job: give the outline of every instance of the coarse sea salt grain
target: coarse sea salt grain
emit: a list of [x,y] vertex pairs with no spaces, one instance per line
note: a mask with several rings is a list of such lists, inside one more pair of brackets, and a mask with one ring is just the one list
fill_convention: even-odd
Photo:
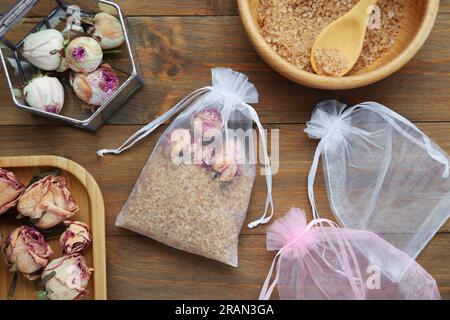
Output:
[[[310,63],[311,50],[315,40],[321,31],[328,25],[349,11],[359,0],[260,0],[258,11],[258,22],[265,39],[277,53],[289,62],[306,71],[313,72]],[[371,19],[373,26],[367,32],[361,56],[352,71],[356,72],[373,63],[387,52],[394,44],[400,30],[400,22],[402,18],[406,0],[378,0],[381,15],[378,19],[375,12]]]
[[348,62],[341,50],[338,48],[323,48],[319,49],[316,49],[315,56],[315,61],[317,68],[319,74],[330,76],[337,76],[343,74],[345,69],[347,68]]
[[227,182],[223,182],[213,177],[210,172],[196,165],[175,165],[164,153],[161,147],[152,154],[132,192],[117,221],[117,225],[147,236],[173,247],[219,261],[232,266],[238,266],[238,238],[245,220],[255,176],[255,168],[250,165],[240,165],[239,175]]

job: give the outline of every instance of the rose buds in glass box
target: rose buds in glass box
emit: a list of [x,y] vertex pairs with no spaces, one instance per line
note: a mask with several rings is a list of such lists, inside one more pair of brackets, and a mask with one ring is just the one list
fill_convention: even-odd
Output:
[[[0,20],[0,58],[5,69],[5,75],[14,104],[21,110],[47,117],[84,129],[95,131],[141,87],[143,82],[135,50],[130,38],[128,26],[119,6],[113,3],[100,0],[39,0],[35,1],[19,0]],[[29,17],[36,19],[32,12],[33,7],[42,8],[44,2],[47,9],[49,4],[53,4],[47,15],[30,29]],[[53,84],[46,89],[36,89],[37,85],[46,82]]]

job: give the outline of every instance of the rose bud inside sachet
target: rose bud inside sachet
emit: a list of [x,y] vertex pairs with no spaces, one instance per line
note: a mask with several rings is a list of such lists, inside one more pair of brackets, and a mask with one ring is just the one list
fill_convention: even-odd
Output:
[[97,70],[88,74],[78,73],[72,75],[71,80],[71,84],[77,96],[86,103],[93,106],[100,106],[112,96],[119,87],[119,80],[116,73],[108,64],[104,64]]
[[224,182],[232,180],[234,177],[239,175],[239,165],[245,163],[245,150],[241,143],[235,141],[226,143],[217,150],[216,150],[212,166],[212,168],[216,173],[219,180]]
[[21,195],[25,187],[16,177],[13,173],[1,168],[0,169],[0,215],[4,213],[17,204],[19,196]]
[[43,111],[50,112],[50,113],[59,114],[63,108],[65,96],[64,93],[64,89],[60,81],[54,77],[42,76],[34,78],[25,86],[23,91],[26,102],[33,108]]
[[96,14],[93,21],[94,25],[88,32],[93,38],[98,38],[101,48],[106,50],[116,48],[120,46],[125,42],[125,38],[123,30],[119,19],[105,12],[101,12]]
[[101,48],[99,43],[95,40],[91,38],[87,37],[79,37],[72,40],[68,45],[65,52],[65,58],[68,65],[73,71],[87,74],[97,69],[100,65],[102,61],[103,57],[103,52]]
[[23,194],[20,198],[17,205],[17,209],[20,215],[30,218],[32,222],[37,228],[44,229],[49,229],[74,216],[80,210],[71,194],[69,187],[65,178],[61,176],[52,176],[50,175],[32,184]]
[[60,242],[61,248],[62,253],[68,255],[81,252],[88,248],[92,242],[92,238],[89,226],[83,222],[75,221],[68,221],[64,223],[66,224],[67,228],[62,234],[60,238]]
[[223,127],[222,116],[220,112],[215,109],[211,108],[206,108],[195,114],[192,120],[196,138],[201,138],[205,141],[209,141],[217,137],[223,131]]
[[1,250],[4,254],[7,265],[10,272],[19,272],[25,277],[31,280],[34,280],[40,277],[41,271],[46,267],[53,252],[49,245],[46,242],[42,234],[34,228],[30,226],[22,226],[15,229],[8,237],[3,244]]
[[32,33],[25,38],[23,42],[23,50],[22,52],[25,59],[38,68],[47,71],[53,71],[58,69],[62,60],[61,51],[64,47],[64,37],[60,31],[53,29],[48,29]]
[[194,164],[198,166],[209,170],[214,162],[215,148],[213,145],[209,144],[210,145],[205,145],[201,142],[195,141],[192,145],[192,158],[194,162]]
[[[45,289],[47,297],[51,300],[73,300],[81,298],[89,294],[87,288],[93,269],[88,267],[87,263],[85,258],[79,254],[73,254],[71,255],[67,255],[57,259],[52,260],[45,269],[42,274],[41,279],[48,279],[45,284]],[[54,272],[53,276],[49,275]]]

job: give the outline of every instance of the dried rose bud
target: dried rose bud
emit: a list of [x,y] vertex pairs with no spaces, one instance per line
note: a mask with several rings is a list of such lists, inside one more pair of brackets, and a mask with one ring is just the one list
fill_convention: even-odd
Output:
[[203,145],[202,143],[198,142],[194,142],[192,145],[192,150],[194,162],[194,164],[203,168],[209,169],[212,165],[214,161],[214,156],[215,150],[214,146],[210,145]]
[[56,71],[56,72],[60,72],[61,73],[66,71],[70,68],[68,64],[66,59],[64,58],[62,58],[60,65]]
[[219,164],[215,163],[212,168],[219,174],[219,180],[224,182],[232,180],[237,174],[239,169],[237,164],[233,163],[223,163]]
[[72,196],[65,178],[61,176],[48,176],[32,184],[23,194],[19,199],[17,206],[18,212],[23,216],[30,217],[33,223],[37,228],[44,229],[49,229],[72,217],[79,209]]
[[60,238],[60,242],[61,248],[62,253],[69,255],[74,253],[78,253],[83,251],[91,245],[92,239],[90,229],[88,225],[82,222],[76,221],[66,221],[67,228],[62,234]]
[[95,40],[91,38],[87,37],[78,37],[71,41],[68,45],[65,52],[65,57],[66,61],[69,66],[73,71],[87,74],[97,69],[101,63],[103,58],[103,53],[99,43]]
[[53,29],[49,29],[32,33],[25,38],[23,44],[23,55],[25,59],[38,68],[43,70],[50,71],[58,69],[60,65],[62,57],[60,52],[64,47],[64,37],[60,31]]
[[48,264],[53,252],[45,240],[41,233],[31,226],[22,226],[15,229],[8,237],[3,244],[1,249],[4,255],[10,272],[19,272],[29,279],[32,280],[39,278],[42,271]]
[[1,168],[0,169],[0,215],[4,213],[17,204],[19,196],[21,195],[25,188],[25,187],[16,177],[13,173]]
[[117,9],[113,6],[114,5],[99,2],[98,5],[98,7],[101,12],[105,12],[110,14],[111,15],[116,16],[118,13]]
[[112,96],[119,86],[119,80],[116,73],[114,71],[109,65],[105,64],[95,71],[86,75],[82,73],[74,74],[71,78],[71,84],[76,94],[80,99],[88,104],[95,106],[100,106]]
[[23,91],[26,102],[33,108],[43,111],[50,112],[50,113],[59,114],[63,107],[64,103],[64,89],[61,83],[57,78],[45,76],[37,77],[33,79],[25,86]]
[[105,12],[101,12],[96,14],[93,21],[94,24],[92,30],[89,31],[90,35],[94,37],[99,39],[101,48],[106,50],[116,48],[120,46],[125,42],[125,38],[123,30],[119,19]]
[[214,162],[211,168],[219,174],[219,180],[224,181],[229,181],[235,177],[239,172],[239,164],[242,164],[245,160],[245,151],[242,146],[238,141],[226,143],[221,149],[217,151],[214,157]]
[[193,126],[195,133],[198,138],[203,138],[203,140],[207,141],[211,140],[216,137],[222,132],[223,126],[221,113],[214,109],[209,108],[205,108],[199,112],[194,115],[193,120]]
[[50,300],[73,300],[78,299],[89,294],[87,288],[93,269],[89,268],[84,257],[77,253],[71,255],[67,255],[51,261],[44,270],[42,274],[41,279],[47,278],[54,271],[54,275],[47,280],[45,284],[45,289],[47,296]]

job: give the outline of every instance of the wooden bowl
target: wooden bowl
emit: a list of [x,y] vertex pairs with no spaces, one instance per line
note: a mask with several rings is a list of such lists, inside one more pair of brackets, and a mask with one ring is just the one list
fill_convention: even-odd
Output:
[[261,33],[257,20],[257,9],[259,4],[259,0],[238,0],[238,5],[241,18],[248,36],[252,44],[261,57],[276,71],[293,81],[306,86],[321,89],[337,90],[357,88],[371,84],[381,80],[393,74],[410,61],[423,45],[432,30],[439,8],[439,0],[407,0],[408,5],[405,6],[404,16],[401,23],[401,29],[397,39],[393,47],[385,54],[369,66],[357,72],[353,73],[341,78],[322,76],[301,69],[289,63],[283,58],[266,42]]

